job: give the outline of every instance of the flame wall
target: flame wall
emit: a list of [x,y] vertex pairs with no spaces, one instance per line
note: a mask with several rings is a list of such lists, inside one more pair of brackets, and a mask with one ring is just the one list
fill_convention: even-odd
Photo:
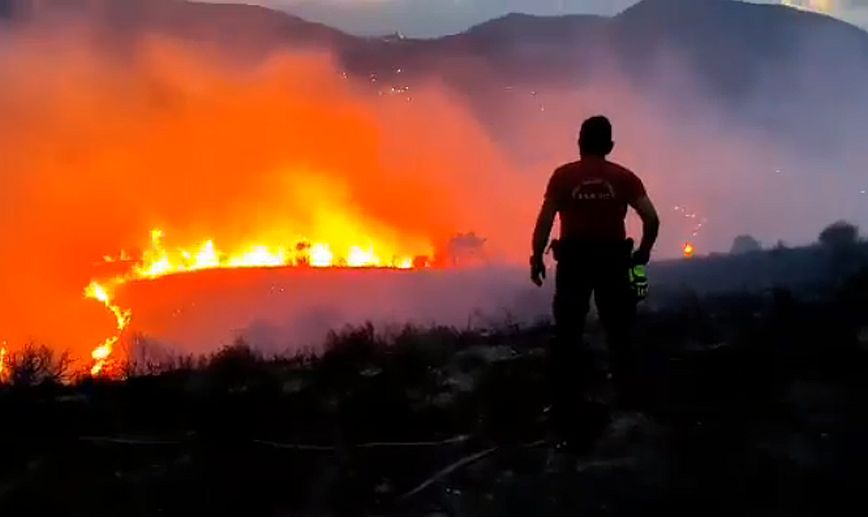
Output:
[[440,89],[419,93],[410,110],[405,100],[360,93],[323,54],[280,54],[255,67],[236,68],[155,38],[144,41],[127,62],[106,56],[88,43],[87,33],[44,34],[24,34],[0,50],[0,110],[0,153],[4,158],[0,199],[0,279],[4,292],[0,321],[1,337],[13,344],[30,338],[81,352],[105,338],[109,315],[99,305],[81,299],[89,278],[113,275],[124,265],[103,262],[103,256],[124,250],[133,257],[147,244],[151,227],[166,231],[166,246],[187,245],[211,238],[224,248],[241,247],[251,242],[290,243],[302,238],[339,243],[363,236],[384,248],[429,255],[456,232],[471,229],[493,238],[490,252],[507,256],[526,247],[526,239],[496,239],[517,228],[525,229],[533,205],[520,200],[527,184],[505,160],[473,119]]

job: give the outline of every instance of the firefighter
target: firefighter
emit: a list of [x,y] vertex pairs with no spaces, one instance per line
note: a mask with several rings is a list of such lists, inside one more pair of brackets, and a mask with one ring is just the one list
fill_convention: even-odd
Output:
[[[630,333],[637,301],[634,285],[642,291],[648,287],[643,271],[658,235],[659,225],[658,215],[641,180],[631,171],[606,159],[614,147],[611,122],[605,117],[596,115],[582,123],[579,139],[580,160],[560,166],[550,178],[533,235],[530,273],[532,282],[541,287],[547,273],[543,259],[555,217],[560,220],[560,238],[551,244],[556,263],[554,306],[555,335],[548,349],[549,376],[552,395],[552,414],[556,429],[570,437],[581,431],[579,421],[586,420],[593,406],[584,400],[593,370],[588,351],[582,342],[586,318],[593,293],[601,323],[607,335],[612,377],[615,385],[617,402],[622,407],[634,406],[638,395],[636,354],[630,351]],[[629,206],[636,211],[643,222],[643,235],[637,250],[633,250],[633,241],[626,238],[625,221]]]

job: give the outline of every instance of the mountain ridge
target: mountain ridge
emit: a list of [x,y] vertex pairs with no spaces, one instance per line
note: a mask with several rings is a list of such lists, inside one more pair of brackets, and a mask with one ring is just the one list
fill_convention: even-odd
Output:
[[[777,109],[769,109],[774,120],[749,120],[748,125],[769,124],[785,132],[804,125],[800,110],[816,105],[821,134],[835,130],[837,116],[853,117],[844,100],[865,100],[868,80],[868,31],[830,17],[776,5],[753,4],[732,0],[644,0],[612,17],[586,15],[544,16],[513,13],[474,26],[463,32],[432,39],[404,38],[400,36],[360,37],[277,10],[242,4],[213,4],[183,0],[41,0],[46,12],[62,11],[108,28],[112,37],[123,41],[139,34],[154,32],[215,47],[223,54],[251,61],[283,49],[300,48],[324,49],[333,53],[339,66],[350,75],[365,80],[371,77],[408,84],[433,77],[481,103],[493,104],[491,85],[525,86],[529,91],[544,87],[574,89],[590,83],[598,76],[617,73],[638,90],[680,102],[679,93],[671,88],[671,75],[682,76],[702,95],[729,112],[731,106],[796,106],[778,121]],[[0,0],[0,12],[13,24],[25,25],[46,15],[33,8],[32,0]]]

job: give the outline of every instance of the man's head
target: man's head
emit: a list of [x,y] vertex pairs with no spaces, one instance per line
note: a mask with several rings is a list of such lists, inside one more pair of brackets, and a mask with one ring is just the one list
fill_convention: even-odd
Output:
[[611,153],[614,147],[612,135],[612,126],[609,120],[604,116],[594,116],[584,121],[581,127],[579,139],[579,145],[581,156],[595,156],[604,157]]

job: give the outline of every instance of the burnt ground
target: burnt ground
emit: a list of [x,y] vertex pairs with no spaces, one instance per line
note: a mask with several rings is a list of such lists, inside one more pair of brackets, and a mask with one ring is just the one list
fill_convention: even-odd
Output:
[[[384,335],[367,326],[333,334],[322,357],[265,358],[240,343],[211,357],[132,365],[124,382],[84,380],[65,386],[31,373],[0,389],[0,516],[84,516],[231,515],[247,516],[402,515],[522,516],[527,515],[647,515],[656,510],[672,514],[785,516],[864,514],[863,488],[868,457],[868,274],[862,272],[811,297],[781,288],[750,294],[688,296],[643,310],[637,340],[642,349],[647,399],[641,412],[611,412],[611,420],[591,454],[571,461],[564,455],[553,470],[547,432],[544,347],[551,334],[548,326],[502,328],[496,331],[409,328]],[[591,336],[601,373],[607,361],[598,328]],[[602,372],[593,397],[604,404],[610,396]]]

